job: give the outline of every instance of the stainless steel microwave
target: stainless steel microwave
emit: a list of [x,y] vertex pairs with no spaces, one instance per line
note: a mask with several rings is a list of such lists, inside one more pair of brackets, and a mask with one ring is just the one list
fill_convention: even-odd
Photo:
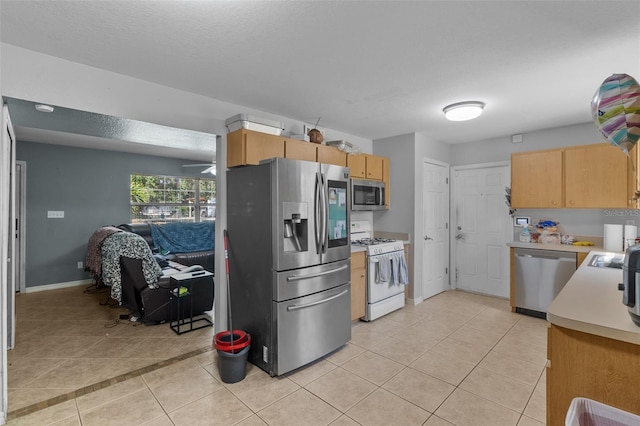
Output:
[[382,210],[387,208],[385,205],[385,183],[381,181],[358,179],[351,179],[351,209],[354,211],[361,211]]

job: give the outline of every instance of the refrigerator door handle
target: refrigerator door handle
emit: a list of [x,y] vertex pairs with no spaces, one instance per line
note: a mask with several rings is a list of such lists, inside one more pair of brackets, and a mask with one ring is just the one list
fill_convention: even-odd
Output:
[[325,303],[338,298],[342,296],[347,293],[348,293],[349,289],[347,289],[335,295],[322,300],[306,304],[297,305],[293,305],[286,307],[287,311],[292,311],[305,308],[314,306]]
[[341,271],[348,268],[348,265],[345,264],[337,268],[316,273],[309,274],[303,275],[295,275],[287,277],[287,281],[297,281],[328,275],[337,272]]
[[321,172],[321,182],[322,186],[321,188],[322,200],[323,212],[322,216],[323,226],[322,225],[321,243],[322,253],[326,253],[328,244],[328,201],[327,192],[328,190],[325,175]]
[[316,173],[315,186],[314,200],[315,204],[314,209],[314,232],[316,248],[316,253],[321,254],[320,232],[319,225],[321,202],[321,195],[320,197],[321,190],[321,186],[319,173]]

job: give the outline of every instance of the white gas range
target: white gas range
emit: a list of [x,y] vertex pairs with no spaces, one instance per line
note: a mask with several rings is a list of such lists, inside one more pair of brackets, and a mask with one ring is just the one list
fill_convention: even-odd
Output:
[[404,256],[404,245],[402,241],[372,237],[371,225],[366,221],[351,221],[351,246],[364,246],[367,258],[366,291],[366,299],[367,305],[364,320],[371,321],[403,307],[405,303],[404,286],[408,281],[406,263]]

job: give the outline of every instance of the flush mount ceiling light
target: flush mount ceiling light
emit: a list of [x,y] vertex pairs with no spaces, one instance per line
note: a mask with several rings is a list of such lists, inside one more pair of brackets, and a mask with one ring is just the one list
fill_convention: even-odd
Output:
[[43,112],[50,113],[54,111],[54,107],[49,105],[41,104],[36,104],[35,107],[36,110],[40,112]]
[[463,121],[470,120],[476,118],[482,114],[485,105],[483,102],[475,101],[469,101],[465,102],[461,102],[449,105],[442,109],[446,118],[451,121]]

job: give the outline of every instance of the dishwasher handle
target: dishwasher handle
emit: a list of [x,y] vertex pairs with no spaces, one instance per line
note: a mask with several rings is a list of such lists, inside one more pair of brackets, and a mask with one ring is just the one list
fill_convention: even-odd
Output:
[[521,250],[523,251],[515,250],[514,254],[516,257],[527,258],[540,258],[545,259],[565,261],[574,262],[576,261],[575,253],[570,252],[547,251],[539,249],[535,249],[535,253],[532,253],[532,250]]
[[575,258],[571,257],[561,256],[563,257],[553,256],[532,255],[528,254],[517,254],[515,255],[519,257],[530,258],[537,258],[542,259],[557,260],[562,261],[575,262]]

